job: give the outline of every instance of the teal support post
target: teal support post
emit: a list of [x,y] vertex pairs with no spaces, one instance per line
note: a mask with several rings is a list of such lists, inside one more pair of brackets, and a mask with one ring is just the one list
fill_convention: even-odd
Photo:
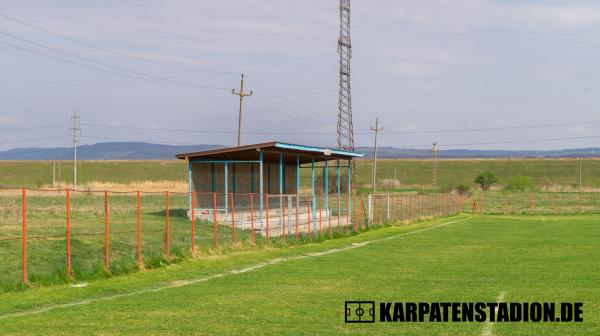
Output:
[[282,228],[283,231],[283,224],[283,154],[280,154],[279,167],[279,179],[280,209],[280,224]]
[[348,160],[347,171],[348,177],[347,175],[347,180],[348,206],[348,212],[350,212],[346,215],[351,219],[354,218],[350,215],[353,209],[352,204],[352,197],[351,178],[351,162],[352,161]]
[[228,214],[228,164],[226,161],[224,164],[224,194],[225,214],[225,222],[227,222]]
[[296,167],[296,195],[299,195],[300,185],[300,157],[298,154],[297,158]]
[[214,192],[216,191],[215,174],[215,163],[211,163],[211,191]]
[[[316,208],[315,187],[315,167],[314,158],[312,158],[311,161],[311,196],[312,214],[313,222],[316,223]],[[316,237],[317,231],[317,224],[313,225],[314,229],[314,233]]]
[[260,223],[261,227],[261,231],[263,230],[264,220],[264,215],[263,210],[264,212],[264,207],[263,184],[263,154],[262,150],[259,154],[260,159],[259,162],[259,167],[260,171],[259,174],[259,179],[260,187],[259,185],[260,195],[260,213],[261,219]]
[[[298,221],[299,217],[299,211],[300,203],[299,199],[300,181],[300,157],[301,156],[297,155],[296,166],[296,221]],[[298,225],[298,223],[295,224]]]
[[326,212],[327,218],[329,218],[329,204],[328,191],[329,193],[328,184],[328,161],[325,161],[324,178],[324,204]]
[[338,197],[340,196],[341,192],[341,180],[340,171],[341,173],[340,164],[340,160],[337,160],[337,173],[336,171],[337,179],[337,191]]

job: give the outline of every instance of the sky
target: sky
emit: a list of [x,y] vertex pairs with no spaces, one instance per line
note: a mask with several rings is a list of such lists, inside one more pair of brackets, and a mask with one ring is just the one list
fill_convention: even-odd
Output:
[[[168,144],[209,144],[236,145],[239,98],[230,92],[240,87],[240,73],[245,73],[245,88],[254,94],[244,99],[243,144],[277,140],[310,145],[335,146],[338,87],[339,0],[254,0],[192,1],[188,0],[100,1],[25,1],[5,0],[0,11],[0,148],[69,146],[72,135],[69,130],[70,115],[77,110],[80,143],[87,144],[110,141],[143,141]],[[553,149],[600,146],[600,118],[596,112],[600,106],[600,4],[596,1],[515,1],[467,0],[379,1],[353,0],[351,7],[352,63],[351,79],[355,146],[372,146],[375,117],[383,128],[378,143],[384,146],[426,148],[436,141],[442,149]]]

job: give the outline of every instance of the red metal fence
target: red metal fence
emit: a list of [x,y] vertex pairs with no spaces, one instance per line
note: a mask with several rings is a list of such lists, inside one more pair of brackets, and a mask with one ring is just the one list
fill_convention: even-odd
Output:
[[521,192],[489,191],[474,194],[466,204],[464,210],[472,213],[493,214],[565,214],[588,213],[595,213],[600,212],[600,193],[588,192],[531,192],[525,191]]
[[[244,245],[274,245],[279,246],[346,235],[378,226],[455,214],[462,208],[462,200],[456,194],[390,194],[364,195],[348,194],[316,195],[296,194],[288,195],[232,194],[227,195],[167,192],[127,192],[21,189],[0,189],[0,255],[3,261],[0,267],[0,291],[31,284],[59,283],[75,278],[81,280],[155,267],[194,255],[214,253]],[[196,203],[198,197],[213,199],[213,208],[197,208]],[[217,207],[218,201],[227,198],[227,205]]]

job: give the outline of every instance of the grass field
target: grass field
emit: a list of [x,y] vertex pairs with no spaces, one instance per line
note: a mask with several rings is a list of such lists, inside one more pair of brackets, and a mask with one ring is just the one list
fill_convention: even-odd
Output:
[[[511,177],[521,175],[530,177],[539,188],[557,186],[570,189],[579,184],[579,165],[576,159],[455,159],[438,161],[438,186],[442,189],[450,189],[462,184],[474,186],[472,181],[480,171],[489,170],[497,175],[501,184]],[[128,184],[147,181],[166,181],[187,182],[187,163],[181,160],[163,161],[150,161],[81,161],[78,166],[78,179],[81,185],[97,182]],[[431,188],[431,162],[427,160],[403,160],[383,159],[378,162],[378,181],[397,179],[401,185],[410,189]],[[0,186],[37,187],[52,184],[52,166],[50,162],[38,161],[17,162],[4,160],[0,165]],[[600,189],[600,159],[582,159],[582,177],[583,187]],[[371,163],[367,160],[358,160],[356,186],[369,186]],[[72,180],[72,165],[66,160],[62,165],[61,177],[64,185]],[[304,171],[302,185],[309,185],[309,173]],[[389,189],[393,187],[383,183],[379,189]]]
[[584,302],[584,323],[496,323],[493,327],[493,335],[600,335],[600,287],[598,283],[598,266],[600,262],[600,215],[566,216],[460,216],[377,230],[346,238],[284,249],[262,249],[189,260],[167,267],[114,278],[91,281],[87,288],[49,287],[17,293],[0,293],[0,333],[7,335],[91,334],[152,335],[174,335],[187,334],[210,335],[254,334],[271,335],[378,334],[427,335],[482,335],[485,323],[406,323],[344,324],[344,300],[402,301],[494,301],[504,291],[506,301]]

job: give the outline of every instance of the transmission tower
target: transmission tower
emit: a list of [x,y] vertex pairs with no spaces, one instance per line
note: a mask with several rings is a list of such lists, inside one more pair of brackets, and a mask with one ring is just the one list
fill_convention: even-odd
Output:
[[352,54],[351,49],[350,26],[350,0],[340,0],[340,35],[338,41],[339,65],[339,94],[338,107],[337,130],[337,148],[353,151],[354,149],[353,129],[350,84],[350,62]]

